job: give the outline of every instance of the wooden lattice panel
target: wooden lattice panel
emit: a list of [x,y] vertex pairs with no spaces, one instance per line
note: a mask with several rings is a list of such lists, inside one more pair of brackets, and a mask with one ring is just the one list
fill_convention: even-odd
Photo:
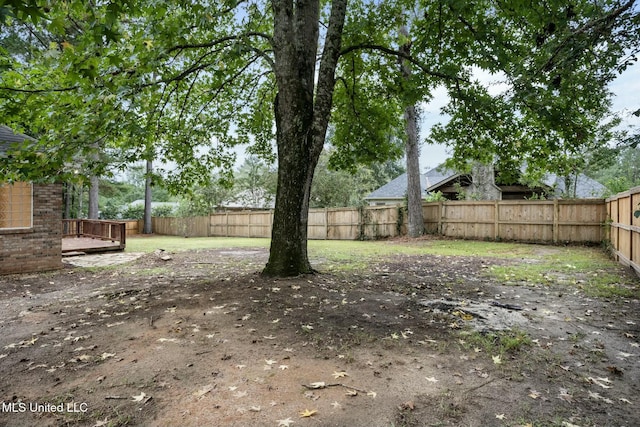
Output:
[[17,183],[0,185],[0,228],[28,228],[32,226],[32,184],[19,182]]

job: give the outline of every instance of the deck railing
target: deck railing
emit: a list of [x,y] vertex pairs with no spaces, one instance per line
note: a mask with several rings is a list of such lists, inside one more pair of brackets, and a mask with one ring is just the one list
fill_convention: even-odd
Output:
[[87,219],[62,219],[62,225],[63,229],[62,231],[63,237],[87,237],[96,239],[107,240],[114,242],[119,242],[122,249],[124,249],[126,242],[126,223],[118,221],[97,220]]

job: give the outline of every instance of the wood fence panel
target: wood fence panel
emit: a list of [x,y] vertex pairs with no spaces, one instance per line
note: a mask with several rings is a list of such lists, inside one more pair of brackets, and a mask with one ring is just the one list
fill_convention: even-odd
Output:
[[640,218],[636,218],[634,214],[635,210],[640,210],[640,188],[636,188],[634,193],[631,194],[631,212],[630,212],[632,239],[631,237],[630,258],[632,265],[640,276]]
[[495,202],[491,201],[461,201],[457,202],[444,202],[442,207],[441,220],[442,224],[441,229],[441,233],[446,236],[467,239],[474,239],[493,238],[495,231]]
[[126,233],[127,236],[138,235],[141,231],[138,220],[128,220],[130,221],[125,221]]
[[248,214],[248,231],[249,237],[260,237],[264,238],[271,237],[272,214],[271,211],[250,211]]
[[157,234],[166,235],[178,235],[178,230],[176,222],[176,218],[160,217],[152,217],[152,231]]
[[602,206],[601,202],[591,202],[587,200],[580,204],[570,203],[570,201],[557,201],[558,231],[556,241],[565,242],[595,242],[603,240],[607,234],[604,230],[604,225],[607,219],[607,214],[606,207]]
[[554,219],[555,205],[553,201],[502,201],[497,204],[498,213],[497,218],[497,230],[496,239],[540,242],[552,242],[554,239]]
[[[425,230],[427,233],[434,234],[438,234],[440,231],[440,221],[442,209],[442,202],[431,202],[429,203],[423,204],[423,215]],[[407,233],[403,230],[403,234]]]
[[308,224],[308,239],[327,239],[329,223],[328,222],[328,209],[310,209],[309,213]]
[[230,236],[228,229],[228,218],[229,212],[222,213],[212,213],[209,218],[209,230],[210,236],[223,237]]
[[387,206],[385,207],[366,207],[362,209],[363,218],[361,219],[362,223],[361,230],[362,235],[359,237],[365,239],[375,239],[399,236],[398,232],[401,206]]
[[611,222],[610,241],[615,255],[618,261],[623,264],[632,267],[640,276],[640,219],[634,217],[634,212],[640,208],[640,186],[607,199],[607,211]]
[[328,222],[326,238],[332,240],[355,240],[359,238],[360,218],[360,214],[357,208],[347,208],[343,209],[327,209],[327,220]]
[[[632,202],[630,196],[605,204],[601,201],[580,200],[564,201],[453,201],[426,203],[423,207],[425,228],[430,232],[456,238],[547,242],[569,241],[576,242],[600,242],[606,235],[602,226],[608,214],[630,219]],[[349,240],[393,237],[406,234],[406,220],[402,206],[378,206],[359,208],[312,209],[309,213],[308,238],[315,239]],[[270,237],[273,211],[230,211],[199,218],[154,218],[154,232],[160,234],[198,236]],[[629,249],[632,243],[630,225],[613,230],[610,237],[613,243],[621,246],[620,253],[632,260],[638,257]],[[640,201],[640,193],[635,200]]]

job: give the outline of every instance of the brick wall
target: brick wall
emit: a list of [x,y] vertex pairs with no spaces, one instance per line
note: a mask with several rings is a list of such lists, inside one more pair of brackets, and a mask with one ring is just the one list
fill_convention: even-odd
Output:
[[62,232],[61,228],[62,210],[62,184],[48,184],[44,185],[34,184],[33,189],[33,221],[32,228],[23,230],[0,230],[0,274],[18,273],[51,270],[61,268],[62,264],[61,258]]

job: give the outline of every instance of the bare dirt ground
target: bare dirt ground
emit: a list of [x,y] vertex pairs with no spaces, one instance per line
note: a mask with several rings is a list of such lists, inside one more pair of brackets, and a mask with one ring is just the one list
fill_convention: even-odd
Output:
[[[587,297],[579,288],[551,282],[523,286],[505,285],[485,274],[492,265],[526,261],[480,257],[394,256],[361,272],[327,273],[283,280],[265,279],[257,273],[266,261],[266,249],[202,250],[176,253],[164,260],[152,253],[128,264],[98,269],[71,267],[52,273],[0,276],[0,426],[499,426],[640,426],[640,302],[636,299]],[[472,324],[498,313],[524,317],[515,332],[473,332]],[[476,303],[494,304],[494,313],[474,310]],[[620,266],[615,274],[630,274]],[[323,270],[322,260],[316,260],[316,268]]]

